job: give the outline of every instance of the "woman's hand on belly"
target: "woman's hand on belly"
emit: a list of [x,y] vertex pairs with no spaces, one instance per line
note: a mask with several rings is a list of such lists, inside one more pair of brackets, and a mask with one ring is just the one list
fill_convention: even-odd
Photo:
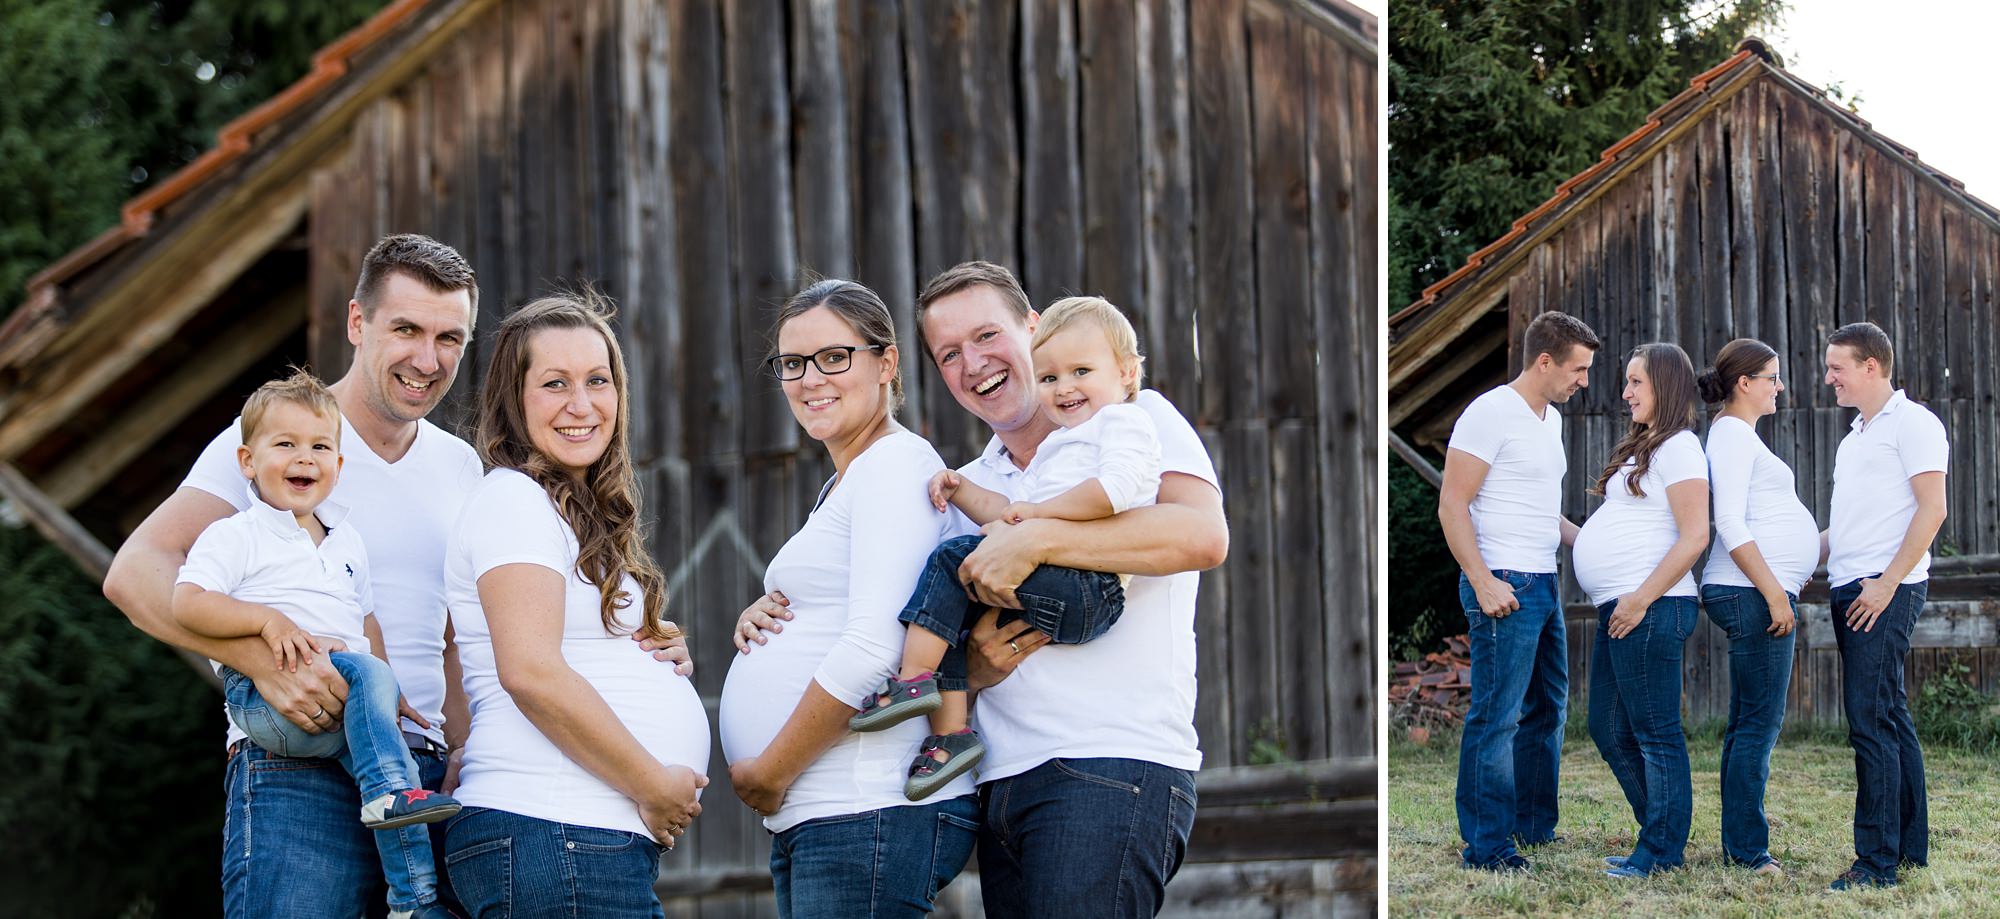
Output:
[[769,816],[777,811],[782,805],[788,786],[779,782],[777,776],[761,766],[762,757],[753,757],[730,764],[730,775],[733,787],[741,800],[761,816]]
[[741,613],[732,639],[740,653],[748,654],[753,643],[759,645],[765,644],[769,641],[766,633],[775,634],[784,631],[780,620],[790,620],[794,616],[787,608],[789,601],[782,592],[774,590],[755,601]]
[[673,848],[678,837],[685,833],[692,821],[703,810],[697,799],[697,791],[708,784],[708,778],[680,765],[666,766],[644,790],[644,797],[637,802],[642,819],[658,843],[669,849]]

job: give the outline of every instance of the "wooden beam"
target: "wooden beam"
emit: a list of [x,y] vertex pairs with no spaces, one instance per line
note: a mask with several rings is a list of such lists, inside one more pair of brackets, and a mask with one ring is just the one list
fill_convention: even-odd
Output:
[[45,479],[45,490],[51,500],[65,508],[74,508],[185,419],[189,414],[215,396],[219,389],[273,352],[306,321],[307,291],[302,285],[286,292],[279,301],[250,315],[244,322],[231,326],[223,346],[204,350],[200,359],[186,362],[179,372],[149,392],[108,426],[94,433],[84,447],[68,455]]
[[232,225],[229,232],[209,241],[202,256],[181,261],[174,282],[149,290],[145,309],[119,310],[127,316],[116,336],[105,335],[31,367],[30,383],[0,400],[0,460],[14,460],[180,331],[185,323],[295,229],[306,212],[308,183],[302,177],[283,190],[272,194],[259,211]]
[[1498,351],[1509,339],[1509,330],[1503,325],[1485,337],[1453,352],[1442,365],[1422,375],[1416,386],[1391,401],[1389,424],[1392,428],[1401,424],[1443,390],[1459,380],[1462,375]]
[[[109,569],[113,556],[111,551],[22,474],[10,463],[0,460],[0,496],[8,501],[47,539],[75,561],[81,570],[94,581],[102,583]],[[207,660],[177,647],[175,651],[213,687],[219,690],[222,683]]]
[[1398,457],[1402,459],[1418,472],[1423,479],[1435,488],[1441,489],[1442,479],[1441,472],[1430,464],[1413,446],[1392,429],[1388,432],[1389,444]]

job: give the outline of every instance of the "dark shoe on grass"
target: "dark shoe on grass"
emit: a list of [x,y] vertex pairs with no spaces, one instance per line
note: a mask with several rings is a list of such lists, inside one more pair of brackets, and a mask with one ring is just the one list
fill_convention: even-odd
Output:
[[1828,890],[1841,891],[1853,889],[1880,888],[1895,887],[1898,883],[1893,879],[1883,879],[1877,878],[1857,868],[1851,868],[1836,878],[1829,886]]
[[1461,861],[1461,868],[1487,871],[1500,874],[1525,873],[1532,870],[1532,865],[1528,859],[1518,854],[1514,854],[1482,864],[1477,864]]
[[928,714],[942,706],[942,698],[933,672],[927,671],[906,682],[891,676],[882,687],[863,700],[860,712],[850,719],[850,729],[856,732],[871,732],[884,730],[916,716]]

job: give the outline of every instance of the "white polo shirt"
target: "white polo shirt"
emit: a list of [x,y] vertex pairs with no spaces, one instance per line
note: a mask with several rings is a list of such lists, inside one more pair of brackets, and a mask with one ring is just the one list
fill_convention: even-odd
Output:
[[[317,507],[315,515],[328,531],[317,546],[292,514],[249,496],[247,508],[210,525],[198,536],[176,578],[176,583],[188,583],[246,602],[269,606],[284,614],[307,633],[339,639],[354,653],[371,653],[363,627],[363,619],[373,606],[365,544],[346,508],[329,500]],[[231,720],[226,741],[231,744],[245,736]]]
[[1160,447],[1157,429],[1147,411],[1134,402],[1101,407],[1092,417],[1072,428],[1059,428],[1044,439],[1026,470],[1025,501],[1048,501],[1093,478],[1104,488],[1115,513],[1155,503],[1159,485]]
[[[1948,471],[1949,445],[1943,423],[1927,408],[1909,400],[1899,388],[1870,420],[1857,414],[1838,448],[1835,461],[1829,532],[1828,582],[1835,587],[1883,573],[1893,559],[1917,510],[1916,498],[1909,480],[1922,473]],[[1927,550],[1901,584],[1919,583],[1927,579],[1932,554]]]
[[[981,783],[1014,776],[1057,758],[1123,757],[1192,771],[1200,768],[1202,756],[1193,722],[1196,691],[1195,600],[1201,574],[1191,571],[1163,577],[1134,577],[1126,591],[1123,615],[1103,636],[1082,644],[1047,645],[1025,658],[1005,681],[978,694],[971,714],[989,750],[979,770]],[[1219,487],[1213,464],[1194,429],[1162,395],[1147,389],[1133,403],[1146,411],[1159,435],[1162,473],[1184,473]],[[959,470],[979,485],[1017,499],[1025,492],[1026,476],[995,437],[980,457]],[[955,536],[980,530],[954,509]]]
[[[340,447],[344,460],[340,478],[328,499],[349,508],[348,521],[370,535],[366,546],[377,617],[383,631],[390,663],[407,701],[435,725],[426,731],[405,718],[402,730],[422,733],[441,743],[445,684],[442,658],[446,617],[444,597],[444,553],[448,535],[464,501],[482,478],[482,465],[475,451],[467,443],[427,421],[418,421],[418,435],[405,455],[392,464],[380,458],[343,417]],[[238,418],[211,440],[181,485],[214,494],[240,511],[250,504],[235,453],[242,440]]]
[[544,820],[652,835],[633,801],[571,759],[532,723],[501,684],[491,630],[477,585],[481,575],[509,564],[531,564],[564,575],[563,606],[545,612],[561,622],[559,653],[566,664],[583,678],[654,760],[707,774],[710,748],[707,712],[691,680],[657,661],[629,637],[643,621],[643,590],[628,574],[621,583],[632,602],[618,613],[618,630],[608,632],[602,620],[600,589],[577,574],[578,541],[542,486],[516,469],[495,469],[471,496],[452,534],[447,554],[446,583],[471,716],[457,797],[464,805],[487,807]]
[[1567,459],[1563,448],[1561,414],[1549,404],[1539,418],[1513,386],[1503,384],[1473,400],[1456,420],[1447,448],[1460,450],[1488,464],[1488,473],[1469,507],[1480,556],[1489,569],[1551,574],[1557,570],[1557,550],[1561,541],[1560,509]]

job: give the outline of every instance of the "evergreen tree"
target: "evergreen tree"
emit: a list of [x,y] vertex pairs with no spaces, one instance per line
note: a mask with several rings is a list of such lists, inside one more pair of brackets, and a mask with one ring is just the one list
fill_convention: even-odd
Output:
[[219,127],[306,73],[312,52],[383,5],[384,0],[110,0],[90,4],[74,0],[0,0],[0,205],[0,319],[21,302],[25,280],[51,262],[115,223],[121,203],[208,150]]

